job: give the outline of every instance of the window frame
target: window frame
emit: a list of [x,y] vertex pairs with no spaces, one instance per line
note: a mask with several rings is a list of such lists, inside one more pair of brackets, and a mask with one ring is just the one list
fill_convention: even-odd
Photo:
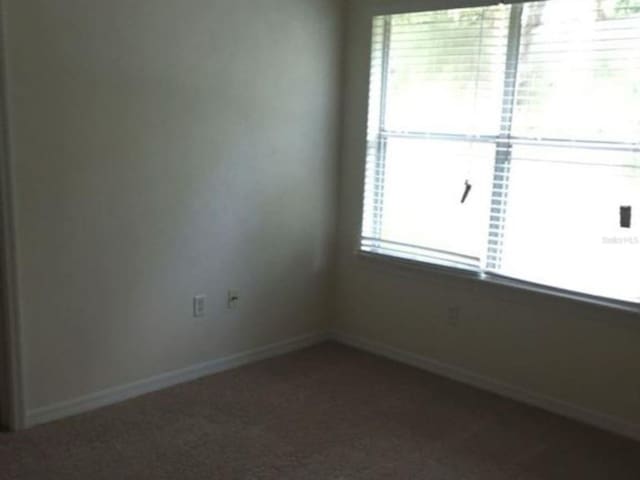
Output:
[[[386,81],[382,81],[380,99],[380,123],[377,134],[383,138],[409,138],[445,140],[451,141],[491,143],[496,145],[496,156],[494,168],[494,182],[499,169],[511,164],[511,151],[514,145],[565,146],[589,148],[622,149],[626,151],[637,151],[640,143],[620,142],[603,142],[586,139],[577,141],[557,138],[540,138],[512,136],[511,132],[515,98],[507,93],[509,89],[515,92],[518,68],[523,4],[545,0],[510,0],[504,1],[488,0],[456,0],[452,1],[398,0],[394,2],[381,1],[373,4],[367,16],[369,26],[367,76],[370,77],[373,42],[371,25],[376,17],[399,14],[470,8],[488,7],[503,4],[511,5],[503,95],[502,115],[508,115],[509,130],[507,136],[502,130],[496,135],[475,135],[426,132],[395,132],[384,129],[384,117],[386,89]],[[425,261],[363,249],[364,195],[361,195],[360,221],[357,236],[355,254],[364,260],[380,262],[421,271],[451,276],[572,301],[609,308],[628,313],[640,315],[640,302],[636,302],[585,293],[533,282],[486,270],[482,266],[478,269],[468,268],[443,261]],[[364,188],[367,162],[363,155],[363,168],[360,185]],[[368,123],[370,105],[367,101],[365,123]],[[367,84],[367,98],[370,98],[371,85],[368,77]],[[492,256],[490,239],[486,264]],[[389,48],[386,44],[382,54],[388,58]],[[501,258],[494,258],[493,262],[499,262]]]

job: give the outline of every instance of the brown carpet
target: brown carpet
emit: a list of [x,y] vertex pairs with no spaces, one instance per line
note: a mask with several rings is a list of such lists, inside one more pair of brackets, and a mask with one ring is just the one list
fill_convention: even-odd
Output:
[[213,376],[97,411],[14,434],[0,434],[0,479],[174,479],[410,479],[449,480],[480,479],[580,479],[640,479],[640,444],[402,365],[335,344],[324,344],[310,349]]

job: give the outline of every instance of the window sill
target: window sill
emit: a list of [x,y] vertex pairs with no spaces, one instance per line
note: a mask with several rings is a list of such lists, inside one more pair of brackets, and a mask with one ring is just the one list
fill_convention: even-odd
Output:
[[590,295],[537,284],[492,274],[488,274],[472,270],[468,270],[444,264],[430,263],[422,261],[400,257],[382,253],[371,252],[358,249],[356,253],[359,258],[383,263],[397,267],[407,268],[480,282],[487,284],[500,286],[524,292],[529,292],[553,298],[568,300],[583,304],[592,305],[626,313],[640,315],[640,303],[629,302]]

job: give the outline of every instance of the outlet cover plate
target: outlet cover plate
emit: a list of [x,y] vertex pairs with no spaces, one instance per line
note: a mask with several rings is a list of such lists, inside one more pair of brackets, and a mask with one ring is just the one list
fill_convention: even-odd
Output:
[[193,316],[197,318],[205,316],[206,304],[206,296],[201,294],[194,296],[193,301]]

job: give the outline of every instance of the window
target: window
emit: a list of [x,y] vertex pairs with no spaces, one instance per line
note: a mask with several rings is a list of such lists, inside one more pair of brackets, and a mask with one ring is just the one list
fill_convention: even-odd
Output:
[[361,250],[476,272],[483,277],[504,278],[635,304],[640,303],[640,0],[551,0],[516,4],[374,17],[373,26],[367,150]]

